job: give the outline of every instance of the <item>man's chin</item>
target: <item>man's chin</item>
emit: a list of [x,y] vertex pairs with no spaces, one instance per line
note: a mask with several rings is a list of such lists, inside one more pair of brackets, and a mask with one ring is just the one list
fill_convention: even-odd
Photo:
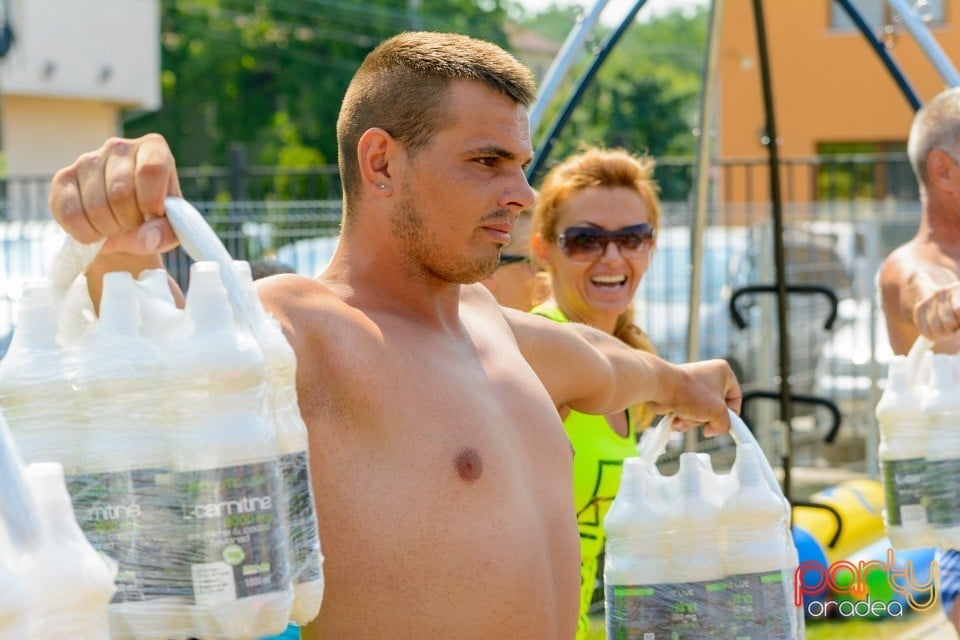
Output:
[[453,284],[461,284],[465,285],[478,283],[485,278],[493,274],[497,269],[499,265],[499,257],[496,257],[495,261],[485,260],[469,264],[462,262],[452,267],[438,265],[434,265],[430,270],[438,277]]

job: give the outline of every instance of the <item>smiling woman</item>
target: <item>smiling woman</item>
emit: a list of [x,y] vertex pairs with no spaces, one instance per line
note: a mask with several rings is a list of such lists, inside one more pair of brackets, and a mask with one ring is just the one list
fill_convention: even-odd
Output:
[[[654,163],[649,157],[636,157],[623,150],[589,149],[555,166],[545,178],[534,207],[532,248],[550,277],[553,298],[532,311],[559,322],[578,321],[616,337],[634,348],[655,352],[646,334],[633,323],[632,299],[654,252],[660,217],[660,203],[652,176]],[[623,459],[636,455],[636,433],[653,419],[648,407],[640,405],[618,414],[603,416],[586,415],[561,407],[564,426],[574,449],[574,494],[581,544],[581,601],[577,640],[587,639],[588,625],[587,611],[592,600],[598,575],[599,557],[604,547],[603,519],[618,490]]]

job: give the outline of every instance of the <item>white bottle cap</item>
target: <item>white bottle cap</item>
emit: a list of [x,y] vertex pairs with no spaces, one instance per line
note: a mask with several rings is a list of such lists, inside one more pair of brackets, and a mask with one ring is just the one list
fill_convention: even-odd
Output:
[[890,361],[888,365],[888,378],[887,387],[898,390],[907,388],[910,383],[910,374],[909,363],[905,355],[895,355]]
[[54,297],[52,281],[45,279],[25,281],[23,286],[16,333],[22,333],[31,343],[40,346],[38,341],[42,341],[46,344],[54,344],[57,331],[57,321],[54,309]]
[[139,302],[136,292],[136,282],[130,272],[111,272],[104,275],[103,280],[103,288],[99,311],[99,324],[103,330],[116,333],[135,333],[140,327],[140,313]]
[[191,266],[189,287],[186,296],[186,308],[196,323],[206,326],[216,326],[225,327],[230,325],[233,321],[233,312],[221,276],[219,264],[212,261],[198,261]]

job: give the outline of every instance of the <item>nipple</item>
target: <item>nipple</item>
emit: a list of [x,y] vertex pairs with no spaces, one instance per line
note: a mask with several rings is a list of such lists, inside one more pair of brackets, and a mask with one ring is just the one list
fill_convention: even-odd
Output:
[[482,460],[478,452],[474,449],[470,447],[464,447],[455,457],[455,465],[458,475],[466,482],[474,482],[482,475]]

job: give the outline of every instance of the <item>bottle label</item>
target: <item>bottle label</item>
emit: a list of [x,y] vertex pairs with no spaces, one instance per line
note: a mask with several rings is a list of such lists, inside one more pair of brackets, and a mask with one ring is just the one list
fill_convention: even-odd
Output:
[[195,604],[206,605],[227,602],[246,597],[286,590],[289,579],[289,561],[286,529],[280,511],[282,500],[282,481],[276,461],[213,469],[171,473],[157,479],[168,491],[165,502],[177,512],[183,544],[176,561],[189,577]]
[[728,636],[740,640],[789,640],[795,637],[793,626],[797,617],[797,609],[792,602],[793,574],[781,571],[740,574],[727,578],[724,594],[726,606],[724,616],[725,623],[732,634]]
[[128,471],[78,474],[67,477],[66,483],[78,524],[93,548],[115,560],[119,566],[115,581],[117,589],[111,602],[141,601],[150,595],[152,574],[148,565],[153,563],[150,546],[151,538],[149,531],[150,510],[156,503],[152,496],[154,471]]
[[722,580],[673,584],[639,585],[605,585],[606,625],[607,638],[611,640],[644,640],[655,639],[686,640],[721,637],[725,584]]
[[960,525],[960,467],[960,460],[927,460],[926,467],[928,510],[929,520],[935,527],[942,528]]
[[881,462],[881,468],[888,522],[890,526],[911,525],[922,525],[927,523],[927,510],[923,499],[926,492],[926,461],[922,458],[902,460],[887,460]]
[[322,579],[321,551],[317,525],[315,506],[309,470],[307,452],[300,452],[281,456],[279,460],[287,502],[287,517],[290,539],[291,566],[294,583],[298,584],[318,581]]

